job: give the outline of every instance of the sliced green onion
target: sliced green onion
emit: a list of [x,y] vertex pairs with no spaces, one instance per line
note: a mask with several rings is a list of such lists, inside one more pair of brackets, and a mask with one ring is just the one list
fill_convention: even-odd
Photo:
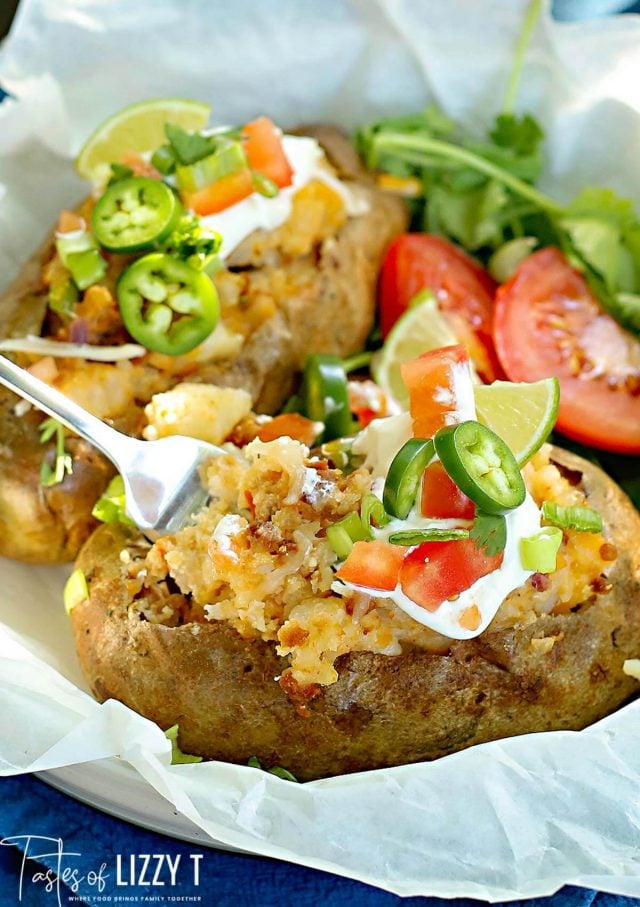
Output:
[[546,522],[561,529],[572,529],[578,531],[592,533],[600,533],[603,529],[603,522],[599,513],[591,508],[579,506],[563,506],[550,501],[544,501],[542,507],[542,513]]
[[55,436],[56,444],[55,464],[53,469],[45,458],[42,462],[40,469],[40,484],[44,487],[50,487],[62,482],[66,474],[72,474],[73,468],[73,461],[71,456],[66,450],[64,444],[64,429],[61,423],[50,417],[40,425],[40,443],[45,444]]
[[67,275],[61,280],[57,280],[50,288],[48,299],[48,305],[50,309],[64,319],[69,319],[73,317],[75,311],[75,307],[79,297],[78,290],[71,277]]
[[414,438],[406,442],[394,458],[390,466],[386,479],[383,494],[383,504],[386,512],[400,519],[406,519],[414,504],[424,471],[433,458],[435,452],[434,441]]
[[117,522],[129,525],[134,525],[130,518],[126,514],[126,503],[123,476],[117,475],[110,482],[102,495],[95,505],[92,511],[92,516],[99,521],[106,523],[115,523]]
[[115,162],[110,164],[111,172],[112,174],[107,184],[109,186],[120,181],[131,178],[134,174],[132,167]]
[[96,248],[72,253],[67,256],[67,266],[78,289],[83,290],[97,283],[104,278],[107,265],[99,250]]
[[265,197],[270,198],[276,197],[279,193],[279,188],[274,181],[256,171],[252,171],[252,180],[254,191]]
[[190,165],[177,165],[175,173],[176,181],[179,188],[188,192],[194,192],[236,172],[247,166],[246,155],[240,142],[228,142],[213,153]]
[[336,554],[340,559],[344,559],[348,556],[356,541],[365,541],[368,536],[357,513],[351,513],[327,528],[326,532],[327,538],[332,546]]
[[55,240],[56,250],[63,264],[68,268],[68,258],[71,254],[83,252],[99,248],[92,233],[87,230],[74,230],[74,231],[58,235]]
[[372,523],[379,529],[389,522],[390,518],[386,511],[382,502],[375,494],[369,493],[362,500],[360,511],[360,516],[364,532],[366,533],[366,538],[373,539],[373,534],[371,530]]
[[89,592],[87,582],[84,574],[82,570],[78,568],[70,576],[65,584],[63,596],[65,611],[69,614],[77,605],[89,598]]
[[321,445],[320,450],[321,456],[327,459],[346,474],[349,474],[359,467],[364,461],[364,456],[353,453],[352,449],[353,443],[353,438],[338,438]]
[[556,557],[563,538],[562,529],[553,526],[544,528],[534,535],[520,540],[520,556],[522,565],[525,570],[529,570],[539,573],[552,573],[556,568]]
[[411,546],[418,545],[424,542],[436,542],[462,540],[468,538],[470,533],[468,529],[456,528],[447,529],[434,527],[433,528],[410,530],[393,533],[389,536],[388,540],[391,544],[407,546]]
[[177,160],[172,148],[169,144],[165,144],[156,149],[151,158],[151,163],[162,175],[166,176],[171,174],[175,171]]

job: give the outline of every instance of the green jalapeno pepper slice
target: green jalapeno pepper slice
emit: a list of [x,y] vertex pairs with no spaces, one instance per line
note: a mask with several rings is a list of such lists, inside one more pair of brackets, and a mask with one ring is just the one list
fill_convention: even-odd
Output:
[[219,306],[217,292],[210,278],[181,260],[164,253],[151,253],[136,260],[122,273],[117,285],[117,298],[125,327],[133,338],[148,349],[162,354],[175,356],[187,353],[205,340],[216,326],[219,316]]
[[353,420],[350,411],[346,373],[339,357],[327,354],[313,354],[308,356],[305,365],[302,388],[304,415],[313,420],[323,422],[326,427],[320,441],[325,442],[351,434],[353,429]]
[[519,467],[511,450],[503,440],[487,427],[473,420],[464,422],[440,429],[434,436],[435,449],[445,470],[454,483],[484,512],[497,515],[514,509],[523,503],[527,491]]
[[133,177],[116,182],[108,187],[96,204],[92,216],[92,229],[97,240],[106,250],[118,253],[128,253],[148,250],[169,236],[184,211],[175,193],[161,180],[144,177]]
[[431,439],[421,439],[413,438],[406,442],[391,462],[385,482],[383,493],[383,503],[385,511],[389,514],[400,519],[406,519],[414,505],[424,471],[433,458],[435,452],[434,443]]

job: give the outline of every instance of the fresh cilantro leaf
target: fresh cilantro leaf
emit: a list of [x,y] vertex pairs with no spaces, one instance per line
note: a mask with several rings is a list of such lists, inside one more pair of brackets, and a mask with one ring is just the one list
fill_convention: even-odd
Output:
[[107,185],[111,186],[113,184],[132,177],[134,173],[133,168],[116,162],[110,164],[111,172],[111,176]]
[[511,149],[517,156],[528,156],[538,152],[540,144],[544,137],[544,132],[541,127],[531,115],[526,114],[519,119],[512,114],[502,114],[497,116],[494,127],[489,133],[489,137],[494,144],[502,148]]
[[52,467],[46,459],[42,461],[40,469],[40,484],[44,487],[49,487],[61,483],[66,474],[71,474],[73,469],[73,461],[71,456],[64,448],[64,427],[56,420],[51,418],[44,421],[40,427],[40,443],[46,443],[55,436],[56,440],[56,450],[54,466]]
[[487,514],[481,511],[477,511],[470,534],[471,538],[479,549],[484,549],[484,553],[490,557],[494,556],[502,552],[506,545],[506,521],[504,516]]
[[214,151],[218,140],[215,135],[207,136],[197,133],[191,133],[176,124],[166,123],[165,128],[165,134],[178,161],[184,165],[190,165],[206,157]]
[[185,261],[193,267],[199,270],[208,270],[215,261],[222,242],[222,237],[218,232],[203,226],[199,218],[193,215],[185,215],[180,220],[176,228],[162,244],[163,250]]

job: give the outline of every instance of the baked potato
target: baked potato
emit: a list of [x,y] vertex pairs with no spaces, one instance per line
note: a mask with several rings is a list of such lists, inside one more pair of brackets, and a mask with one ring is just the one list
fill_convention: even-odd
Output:
[[[222,593],[202,592],[202,601],[222,599],[206,620],[197,605],[199,583],[215,583],[223,571],[219,558],[198,581],[192,534],[188,539],[189,560],[182,575],[170,543],[156,544],[150,557],[147,544],[137,532],[117,524],[101,526],[83,548],[76,564],[88,581],[89,597],[77,603],[70,612],[80,662],[90,687],[100,701],[114,697],[165,728],[178,724],[182,750],[207,758],[243,763],[255,755],[264,766],[283,765],[302,780],[433,759],[485,741],[534,731],[581,729],[620,706],[636,689],[638,683],[623,673],[623,661],[640,655],[640,517],[622,491],[596,465],[554,447],[547,452],[540,474],[598,510],[604,519],[606,540],[590,536],[583,557],[588,593],[580,593],[549,613],[515,610],[516,619],[499,615],[479,637],[463,641],[411,637],[405,626],[400,654],[353,650],[339,656],[339,647],[330,641],[331,657],[321,653],[318,667],[336,674],[319,685],[299,686],[291,675],[293,660],[278,655],[274,643],[253,633],[247,621],[224,620],[231,573],[225,573]],[[315,499],[303,493],[297,506],[300,519],[322,521],[353,510],[367,485],[358,470],[346,481],[316,463],[319,474]],[[275,532],[279,524],[264,519],[272,505],[275,485],[265,488],[263,501],[249,501],[255,516],[250,529],[254,573],[265,572],[265,553],[296,550]],[[288,600],[288,638],[281,627],[277,639],[292,650],[303,631]],[[219,464],[218,494],[230,496],[231,465]],[[322,488],[333,481],[341,502],[327,512]],[[313,581],[329,596],[330,579],[319,582],[319,547],[315,552]],[[260,476],[263,487],[274,480],[272,468]],[[533,588],[526,587],[517,602],[536,596]],[[381,628],[372,623],[364,632],[374,639]],[[294,587],[306,568],[295,563]],[[259,617],[267,629],[270,617],[266,608]],[[381,639],[377,648],[392,651],[388,639]],[[315,598],[316,612],[331,599]],[[235,567],[247,573],[247,564],[241,560]],[[154,566],[159,580],[151,589]],[[213,533],[206,534],[209,552]]]
[[[150,353],[132,363],[105,364],[63,359],[52,360],[47,380],[98,416],[130,434],[139,435],[144,425],[144,407],[153,394],[167,390],[183,380],[245,388],[259,412],[274,413],[287,397],[308,353],[326,351],[344,356],[361,348],[373,322],[376,277],[387,243],[406,227],[407,217],[403,202],[376,189],[344,135],[326,126],[321,131],[342,176],[365,202],[366,212],[349,218],[321,182],[306,184],[295,197],[292,214],[284,225],[271,233],[258,230],[237,247],[215,279],[222,307],[221,327],[194,352],[176,358]],[[42,487],[38,473],[42,457],[53,453],[39,442],[40,414],[24,413],[16,396],[0,389],[0,554],[32,563],[54,563],[72,560],[95,524],[90,510],[113,473],[111,466],[84,443],[70,439],[67,446],[73,458],[73,473],[52,488]],[[48,308],[49,287],[55,278],[55,244],[51,235],[0,299],[0,337],[21,337],[31,333],[59,340],[75,339],[72,328]],[[108,255],[108,270],[101,286],[91,287],[80,301],[76,319],[91,343],[107,345],[127,341],[115,300],[115,282],[127,257]],[[18,354],[19,364],[35,366],[33,357]]]

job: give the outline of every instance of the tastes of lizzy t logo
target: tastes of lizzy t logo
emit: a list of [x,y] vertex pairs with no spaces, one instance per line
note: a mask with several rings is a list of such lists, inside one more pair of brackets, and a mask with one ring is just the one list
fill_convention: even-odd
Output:
[[[75,895],[83,891],[101,895],[100,901],[108,903],[123,901],[130,903],[145,903],[177,900],[200,903],[200,896],[184,896],[177,898],[169,895],[183,881],[195,887],[199,886],[201,854],[190,854],[184,859],[182,854],[116,854],[113,867],[105,861],[95,868],[80,870],[77,859],[82,857],[81,853],[65,849],[63,839],[36,835],[17,835],[0,840],[0,845],[18,847],[22,852],[18,883],[18,902],[22,902],[28,885],[38,885],[44,893],[55,897],[59,907],[68,902],[63,884]],[[131,892],[132,888],[153,892],[153,896],[119,896],[116,892]],[[53,868],[33,865],[43,860],[53,860]]]

